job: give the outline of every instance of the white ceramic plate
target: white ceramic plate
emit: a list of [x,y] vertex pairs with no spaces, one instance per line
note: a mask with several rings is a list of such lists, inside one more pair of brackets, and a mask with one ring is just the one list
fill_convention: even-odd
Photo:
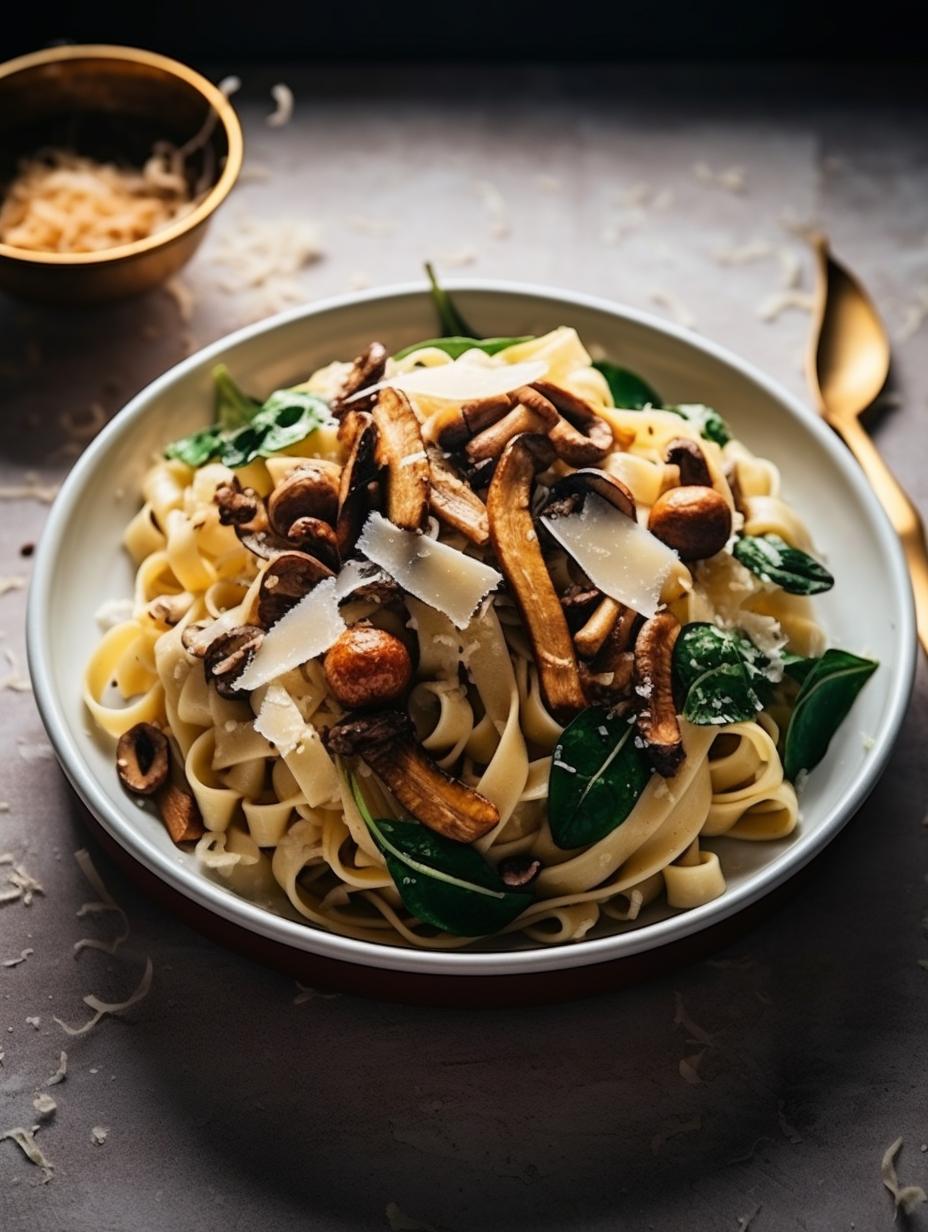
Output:
[[128,800],[116,780],[111,744],[94,733],[80,697],[83,668],[100,634],[93,616],[104,598],[129,596],[132,570],[119,544],[123,528],[138,506],[139,481],[153,451],[210,419],[212,366],[223,360],[245,388],[262,393],[295,382],[334,358],[350,358],[376,337],[392,351],[435,332],[431,303],[422,287],[403,287],[334,299],[246,328],[190,357],[143,390],[98,437],[75,466],[53,507],[36,558],[28,615],[29,662],[38,705],[58,757],[76,791],[112,837],[146,868],[207,910],[278,942],[337,960],[410,972],[473,975],[514,974],[603,962],[665,945],[714,924],[757,900],[791,877],[831,840],[868,795],[885,764],[905,712],[914,672],[915,640],[909,581],[899,543],[851,456],[815,415],[750,365],[684,329],[599,299],[521,285],[462,280],[452,285],[465,317],[478,322],[486,335],[540,334],[562,324],[574,325],[587,346],[638,371],[670,400],[715,405],[750,448],[781,466],[785,494],[808,522],[838,581],[835,589],[820,599],[820,612],[833,643],[881,661],[802,795],[802,824],[790,839],[773,843],[723,843],[728,892],[721,898],[683,914],[657,908],[634,925],[567,946],[530,948],[505,940],[450,954],[354,941],[315,929],[291,914],[285,901],[253,902],[204,875],[191,856],[174,848],[159,821]]

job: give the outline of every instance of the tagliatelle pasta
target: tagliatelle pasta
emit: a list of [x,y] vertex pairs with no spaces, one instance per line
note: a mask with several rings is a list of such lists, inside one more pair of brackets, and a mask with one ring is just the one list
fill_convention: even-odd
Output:
[[[574,330],[566,326],[540,338],[475,342],[440,338],[391,360],[373,346],[352,365],[339,360],[260,405],[244,395],[223,424],[172,445],[144,476],[141,508],[126,527],[125,546],[137,568],[132,617],[106,632],[86,669],[85,702],[98,726],[131,752],[129,769],[144,777],[138,723],[166,734],[174,768],[202,823],[196,852],[208,874],[259,895],[275,884],[306,923],[350,937],[385,943],[452,949],[490,932],[518,934],[534,945],[577,941],[597,931],[636,926],[651,903],[692,910],[726,892],[724,857],[713,840],[784,841],[799,823],[796,791],[784,773],[784,754],[812,766],[791,719],[808,673],[823,670],[825,641],[808,596],[815,588],[789,583],[813,548],[807,528],[781,496],[778,468],[750,453],[706,407],[616,406],[620,370],[594,363]],[[577,517],[592,498],[606,528],[597,569],[584,573],[556,519]],[[643,539],[668,566],[647,619],[622,598],[648,590],[636,557]],[[489,595],[460,619],[466,557],[484,561]],[[423,560],[430,538],[444,545],[441,569],[409,593],[402,559]],[[639,524],[616,561],[607,528],[623,517]],[[312,597],[324,583],[335,597],[331,632]],[[389,556],[363,551],[381,524],[392,536]],[[772,557],[777,583],[750,556],[757,542]],[[442,380],[409,382],[408,375],[440,367]],[[493,386],[487,397],[454,393]]]

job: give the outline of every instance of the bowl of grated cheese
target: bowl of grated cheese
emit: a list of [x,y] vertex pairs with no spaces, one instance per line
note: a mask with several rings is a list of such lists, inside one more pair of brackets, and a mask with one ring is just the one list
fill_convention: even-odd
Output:
[[145,292],[173,276],[195,253],[211,216],[232,189],[241,168],[243,144],[240,124],[225,92],[187,66],[155,53],[116,45],[58,46],[0,64],[0,291],[30,299],[59,304],[103,302]]

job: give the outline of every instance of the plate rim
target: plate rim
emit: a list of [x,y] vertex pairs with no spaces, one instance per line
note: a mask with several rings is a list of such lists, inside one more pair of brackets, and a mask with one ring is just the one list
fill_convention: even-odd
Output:
[[27,657],[37,706],[58,761],[77,795],[116,842],[145,867],[203,908],[274,941],[344,962],[422,974],[511,975],[601,963],[658,948],[724,920],[786,882],[829,844],[860,808],[884,771],[905,716],[914,682],[917,651],[912,593],[901,544],[855,460],[814,411],[757,366],[714,341],[656,315],[599,296],[519,281],[473,278],[451,278],[444,283],[449,291],[526,296],[597,312],[635,324],[700,350],[760,387],[818,440],[869,514],[889,568],[900,622],[897,634],[899,653],[892,675],[886,717],[873,750],[818,829],[800,836],[779,860],[712,902],[635,930],[561,945],[500,952],[442,951],[355,940],[282,917],[239,896],[143,842],[125,814],[112,806],[71,736],[64,705],[53,686],[50,667],[51,586],[61,538],[72,509],[94,473],[99,458],[142,417],[150,401],[191,372],[232,347],[296,322],[360,304],[428,294],[425,283],[409,282],[333,296],[296,307],[227,334],[180,361],[136,393],[85,450],[62,484],[39,538],[29,591],[26,624]]

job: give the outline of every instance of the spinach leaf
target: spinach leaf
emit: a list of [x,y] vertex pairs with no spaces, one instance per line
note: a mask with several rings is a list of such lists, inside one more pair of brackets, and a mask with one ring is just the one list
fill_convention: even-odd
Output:
[[681,713],[685,719],[696,725],[729,724],[753,719],[764,707],[770,695],[770,684],[766,676],[770,662],[745,634],[736,629],[723,629],[706,622],[692,622],[683,628],[674,647],[673,674],[678,694],[683,700]]
[[269,457],[303,440],[317,428],[332,422],[328,406],[324,400],[305,391],[289,389],[274,391],[263,404],[255,404],[257,409],[249,414],[249,419],[237,428],[225,427],[220,422],[211,427],[171,443],[164,451],[166,457],[179,459],[191,467],[199,467],[216,458],[233,469],[244,467],[258,457]]
[[211,427],[174,441],[165,448],[164,453],[165,457],[178,460],[193,468],[199,468],[217,456],[221,448],[222,442],[218,428]]
[[478,349],[491,356],[508,347],[531,340],[532,336],[490,338],[481,340],[473,338],[454,336],[455,337],[434,338],[421,341],[404,348],[393,356],[394,360],[399,360],[418,350],[429,347],[442,350],[454,360],[470,349]]
[[607,360],[594,361],[593,366],[602,373],[608,383],[616,408],[641,410],[647,406],[659,408],[663,405],[660,395],[646,382],[634,373]]
[[784,674],[801,685],[817,662],[816,658],[805,657],[788,651],[782,651],[782,657],[784,668]]
[[764,581],[775,584],[788,593],[800,595],[811,595],[821,593],[834,587],[834,579],[828,570],[807,553],[791,546],[778,535],[769,533],[759,536],[743,535],[737,539],[733,548],[733,554],[740,563]]
[[635,743],[636,724],[601,707],[590,707],[579,714],[564,731],[555,749],[548,783],[548,817],[553,839],[559,848],[568,849],[589,845],[606,836],[627,818],[650,778],[652,769],[644,753]]
[[475,332],[461,315],[449,294],[440,286],[437,276],[431,263],[426,261],[425,268],[431,287],[431,295],[438,319],[441,333],[443,337],[459,337],[470,338],[475,336]]
[[356,803],[375,841],[382,852],[389,872],[406,909],[419,920],[457,936],[482,936],[497,932],[510,923],[534,901],[532,893],[508,889],[495,871],[473,847],[452,841],[416,822],[373,818],[352,776],[351,785]]
[[878,662],[836,649],[830,649],[815,662],[802,684],[787,728],[783,749],[784,774],[794,782],[799,772],[813,769],[824,757],[833,736],[847,715],[858,693],[878,666]]
[[712,408],[701,404],[681,404],[664,408],[698,427],[701,436],[716,443],[720,446],[724,446],[731,438],[731,433],[725,421],[719,413]]
[[225,365],[219,364],[213,370],[212,375],[214,383],[214,410],[216,423],[221,430],[233,430],[248,424],[261,407],[261,403],[245,393],[239,388]]

